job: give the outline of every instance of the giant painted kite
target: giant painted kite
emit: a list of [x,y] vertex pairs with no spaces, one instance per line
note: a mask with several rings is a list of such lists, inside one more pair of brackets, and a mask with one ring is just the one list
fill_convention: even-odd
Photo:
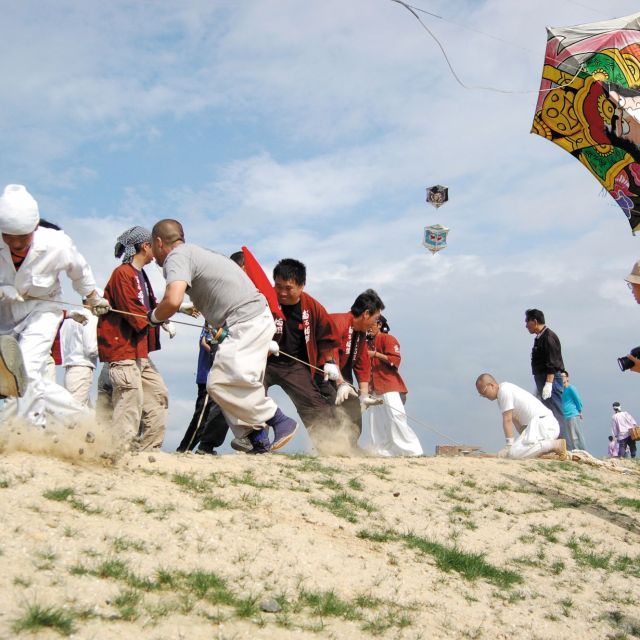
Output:
[[640,229],[640,13],[626,17],[597,23],[549,29],[542,79],[532,128],[532,132],[550,140],[569,152],[584,164],[611,195],[626,215],[634,233]]

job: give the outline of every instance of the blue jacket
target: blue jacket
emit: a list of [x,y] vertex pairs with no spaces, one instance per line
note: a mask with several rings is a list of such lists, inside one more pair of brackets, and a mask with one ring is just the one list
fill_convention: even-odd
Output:
[[563,408],[563,413],[565,418],[569,418],[578,416],[582,412],[583,406],[582,402],[576,389],[571,385],[564,388],[562,396]]

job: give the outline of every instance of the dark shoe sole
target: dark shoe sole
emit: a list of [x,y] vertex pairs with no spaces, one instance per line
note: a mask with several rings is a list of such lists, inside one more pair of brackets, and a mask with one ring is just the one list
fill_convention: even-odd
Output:
[[297,431],[298,425],[296,422],[293,431],[279,440],[275,441],[271,444],[271,451],[277,450],[285,446],[294,436]]
[[199,449],[195,451],[195,455],[209,455],[218,456],[217,451],[213,450],[209,451],[210,450],[205,450]]
[[230,443],[231,448],[237,451],[247,453],[253,450],[253,446],[248,437],[244,437],[242,438],[233,438]]
[[25,391],[28,379],[24,366],[20,348],[16,340],[11,336],[0,336],[0,396],[7,397],[22,397]]

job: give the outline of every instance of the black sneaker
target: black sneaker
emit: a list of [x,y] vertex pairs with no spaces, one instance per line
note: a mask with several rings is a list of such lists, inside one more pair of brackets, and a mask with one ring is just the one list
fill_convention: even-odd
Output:
[[210,449],[202,449],[200,448],[195,451],[196,456],[197,455],[218,455],[217,451],[214,449],[208,450]]
[[230,443],[230,445],[234,450],[246,453],[251,452],[253,448],[253,445],[248,437],[244,437],[240,438],[233,438]]
[[248,439],[252,442],[253,449],[247,453],[253,454],[263,454],[271,452],[271,446],[268,434],[268,428],[262,428],[264,429],[254,431],[248,435]]

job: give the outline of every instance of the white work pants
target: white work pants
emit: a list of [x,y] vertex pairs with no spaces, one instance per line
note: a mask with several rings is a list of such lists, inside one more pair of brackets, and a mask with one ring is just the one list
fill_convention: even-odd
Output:
[[508,457],[514,459],[523,459],[536,457],[553,450],[555,446],[555,440],[558,439],[560,431],[559,423],[553,415],[532,419],[531,422],[515,440],[509,451]]
[[403,404],[399,392],[388,392],[381,395],[384,404],[371,406],[368,411],[370,419],[372,450],[376,455],[387,456],[414,456],[423,454],[423,450],[416,434],[408,424]]
[[269,344],[275,332],[275,324],[270,311],[266,307],[264,313],[247,321],[233,324],[228,330],[228,335],[219,346],[207,380],[207,390],[210,396],[218,405],[236,437],[243,437],[257,427],[263,426],[266,421],[274,416],[277,406],[273,400],[267,396],[263,384]]
[[20,322],[11,333],[15,336],[20,346],[28,379],[28,383],[24,397],[5,402],[5,415],[9,417],[16,416],[27,420],[37,426],[46,427],[47,413],[57,419],[64,420],[86,413],[86,409],[72,397],[66,389],[45,377],[47,363],[55,336],[62,319],[62,311],[40,311],[36,309]]
[[84,406],[90,406],[90,393],[93,381],[94,368],[84,365],[69,365],[65,367],[64,384],[65,388],[69,391],[76,401]]

